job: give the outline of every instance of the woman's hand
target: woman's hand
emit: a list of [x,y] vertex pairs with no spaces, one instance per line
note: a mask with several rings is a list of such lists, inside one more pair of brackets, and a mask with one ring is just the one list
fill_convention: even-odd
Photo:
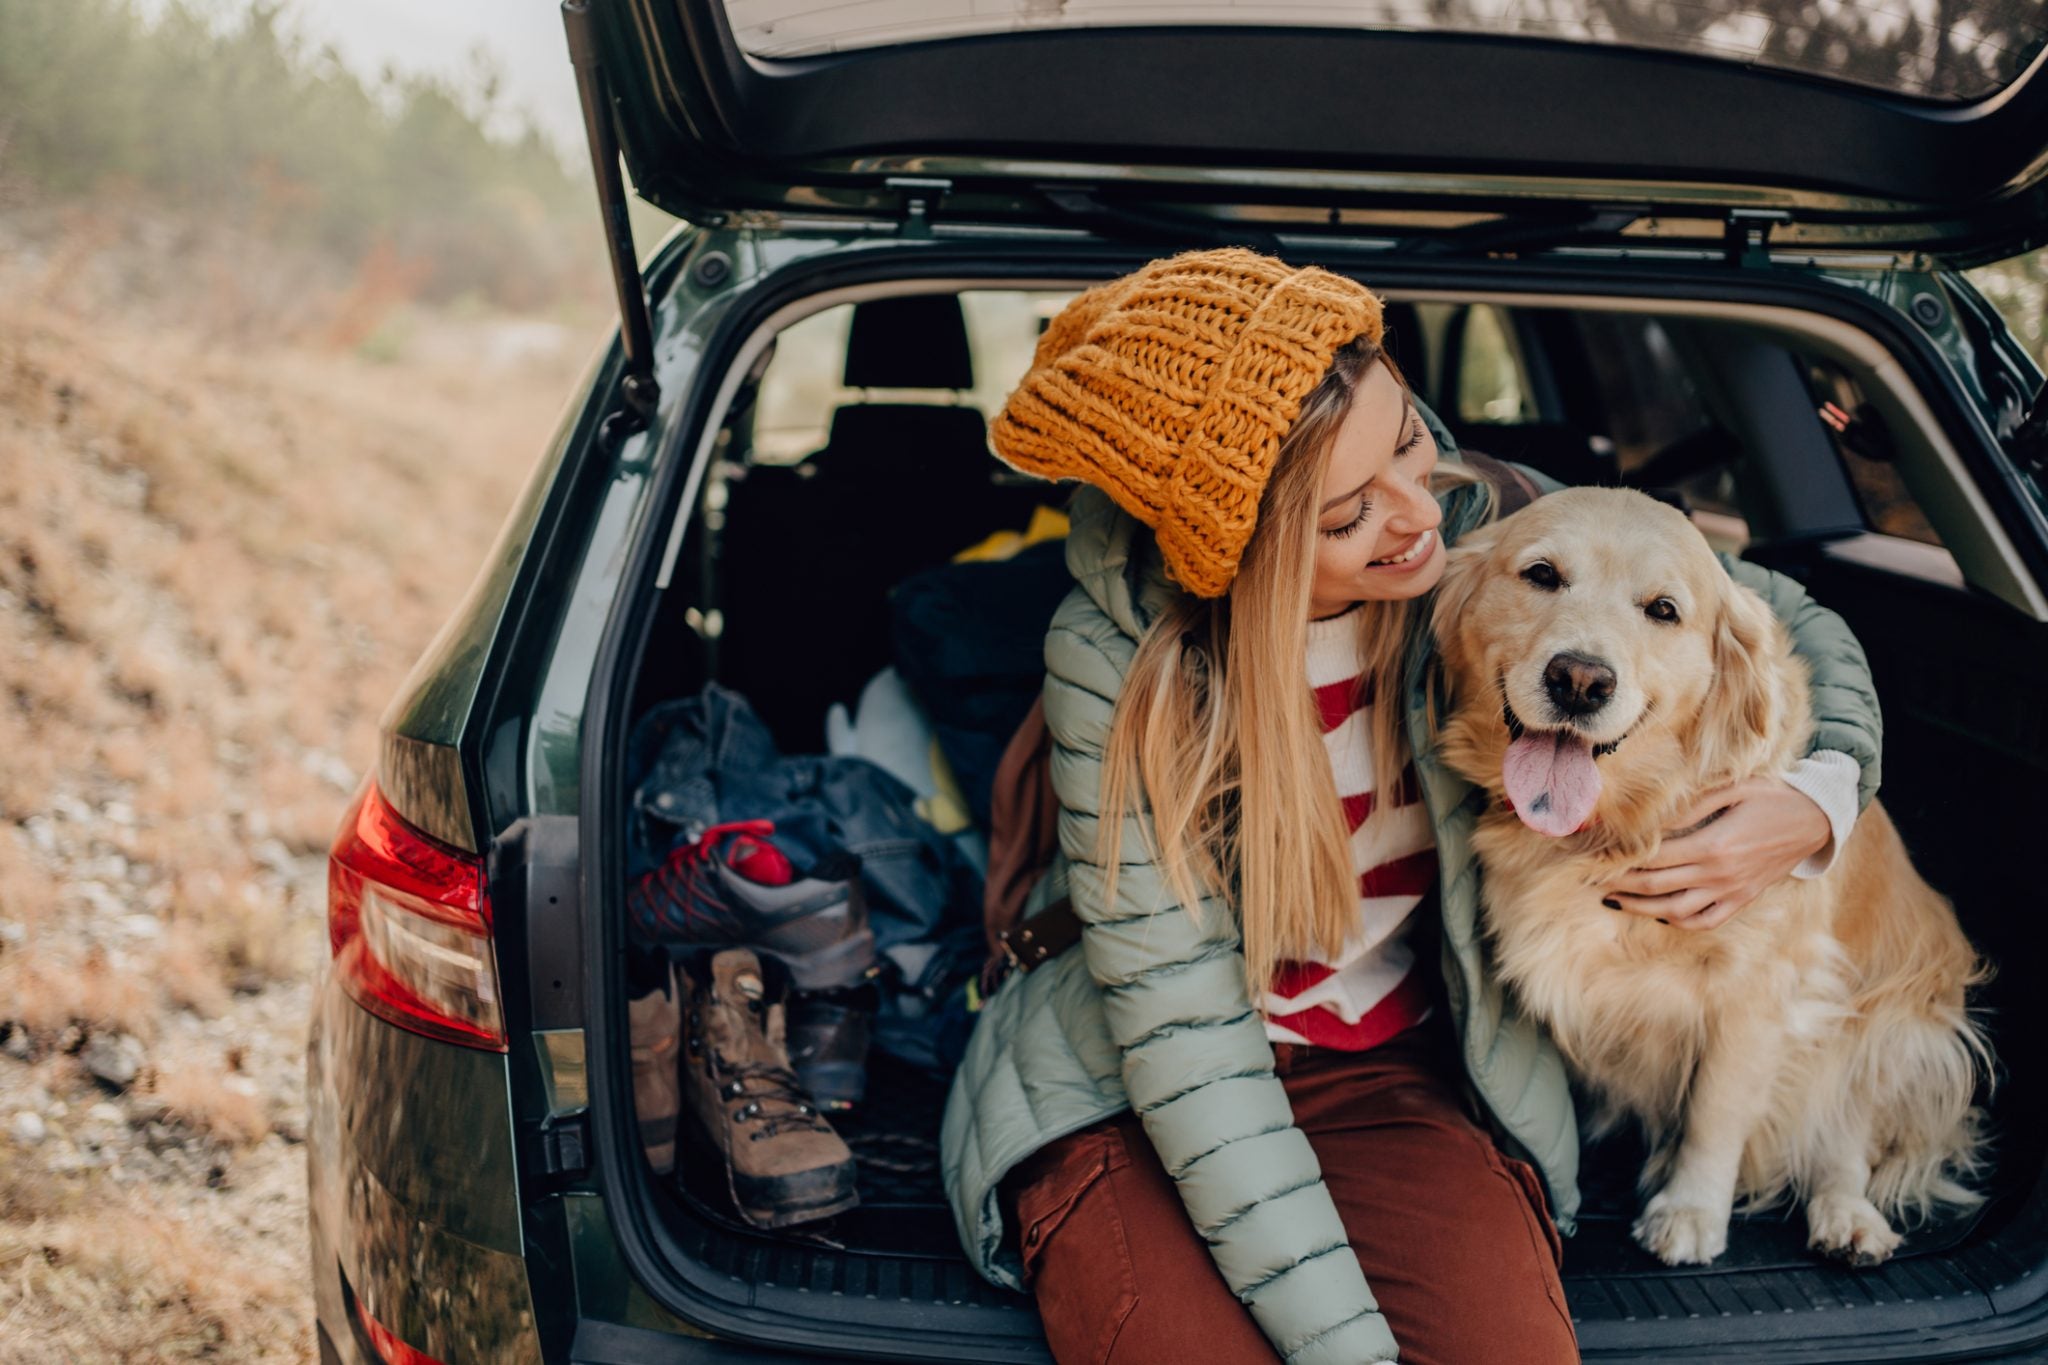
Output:
[[1610,908],[1652,917],[1681,929],[1710,930],[1724,923],[1764,891],[1828,845],[1833,833],[1820,805],[1779,778],[1757,778],[1738,783],[1707,795],[1675,827],[1691,832],[1664,841],[1651,864],[1631,870],[1611,885],[1603,902]]

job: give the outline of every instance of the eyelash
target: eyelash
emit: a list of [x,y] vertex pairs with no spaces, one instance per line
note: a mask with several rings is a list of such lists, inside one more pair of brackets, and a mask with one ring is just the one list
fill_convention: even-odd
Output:
[[1362,495],[1358,515],[1349,523],[1343,526],[1322,531],[1325,536],[1341,539],[1355,534],[1369,518],[1373,504],[1371,497]]
[[[1369,518],[1373,504],[1369,495],[1362,495],[1358,514],[1352,521],[1343,526],[1322,531],[1325,536],[1338,539],[1346,538],[1356,533]],[[1395,449],[1394,456],[1399,458],[1411,452],[1420,442],[1424,434],[1424,428],[1419,418],[1412,418],[1411,433],[1407,440]]]

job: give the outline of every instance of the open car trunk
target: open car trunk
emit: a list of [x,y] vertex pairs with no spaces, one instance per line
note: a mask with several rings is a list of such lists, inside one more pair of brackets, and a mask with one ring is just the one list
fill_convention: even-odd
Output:
[[[2033,984],[2048,933],[2035,914],[2035,844],[2048,751],[2038,700],[2048,682],[2048,633],[2028,554],[1968,496],[1971,429],[1924,341],[1848,290],[1817,282],[1570,276],[1482,264],[1435,270],[1379,259],[1365,276],[1388,296],[1395,356],[1466,446],[1576,480],[1656,485],[1685,492],[1709,538],[1804,580],[1818,600],[1844,616],[1868,649],[1886,715],[1885,800],[1921,870],[1954,901],[1967,933],[1999,971],[1980,998],[2003,1070],[1988,1105],[1996,1135],[1983,1208],[1912,1231],[1901,1253],[1878,1269],[1852,1270],[1808,1254],[1797,1208],[1738,1219],[1726,1254],[1708,1268],[1666,1269],[1630,1242],[1642,1152],[1625,1136],[1586,1152],[1579,1232],[1566,1243],[1565,1284],[1589,1360],[1923,1360],[1986,1354],[2048,1337],[2048,1074],[2039,1048],[2048,996]],[[1119,265],[1093,260],[1069,282],[1048,257],[1026,285],[976,275],[963,256],[956,280],[897,285],[926,299],[888,326],[938,327],[911,362],[860,351],[882,322],[830,297],[778,338],[778,350],[720,413],[684,529],[640,589],[638,647],[606,687],[630,719],[714,680],[752,697],[786,753],[821,751],[827,701],[852,702],[869,674],[891,663],[889,589],[999,529],[1019,530],[1048,490],[1010,482],[981,445],[980,426],[1060,296]],[[940,1184],[936,1144],[945,1077],[877,1055],[863,1109],[838,1125],[860,1161],[861,1207],[819,1228],[762,1235],[733,1216],[716,1156],[686,1144],[673,1183],[646,1171],[626,1123],[610,1124],[608,1198],[637,1205],[617,1221],[642,1278],[675,1313],[723,1335],[803,1353],[959,1361],[1046,1360],[1030,1300],[984,1283],[962,1256]],[[1886,424],[1892,456],[1877,460],[1829,435],[1815,408],[1838,399]],[[843,477],[834,460],[866,471],[821,520],[811,486]],[[616,1103],[624,1047],[593,1067],[593,1104]],[[616,753],[600,819],[622,819],[625,777]],[[847,298],[892,292],[870,280]],[[972,339],[973,361],[944,353]]]
[[571,0],[588,8],[612,93],[611,118],[638,191],[693,222],[760,208],[800,215],[1157,226],[1244,243],[1250,233],[1344,231],[1385,224],[1432,247],[1567,239],[1741,245],[1754,232],[1800,248],[1924,250],[1961,262],[2011,255],[2041,240],[2048,171],[2039,154],[2048,117],[2048,33],[2030,5],[1952,6],[1933,13],[1731,0],[1561,0],[1547,4],[1427,2],[1363,7],[1236,3],[1146,5],[990,0],[968,6],[936,0]]

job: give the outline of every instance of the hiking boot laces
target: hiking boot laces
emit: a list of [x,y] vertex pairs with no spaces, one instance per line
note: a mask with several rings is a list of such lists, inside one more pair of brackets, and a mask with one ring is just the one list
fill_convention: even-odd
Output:
[[[721,1096],[728,1099],[745,1098],[748,1102],[733,1114],[734,1121],[759,1125],[749,1138],[754,1142],[789,1128],[830,1129],[789,1068],[770,1063],[725,1064],[721,1063],[716,1074],[725,1079],[719,1088]],[[788,1107],[771,1111],[763,1106],[764,1100]],[[750,1089],[749,1081],[760,1087]]]

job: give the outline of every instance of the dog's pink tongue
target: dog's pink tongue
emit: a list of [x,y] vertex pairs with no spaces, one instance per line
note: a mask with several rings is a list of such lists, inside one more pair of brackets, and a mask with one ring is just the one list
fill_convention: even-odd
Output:
[[1584,826],[1600,795],[1601,777],[1588,743],[1568,730],[1526,735],[1510,744],[1503,762],[1503,783],[1516,815],[1529,827],[1551,837],[1568,836]]

